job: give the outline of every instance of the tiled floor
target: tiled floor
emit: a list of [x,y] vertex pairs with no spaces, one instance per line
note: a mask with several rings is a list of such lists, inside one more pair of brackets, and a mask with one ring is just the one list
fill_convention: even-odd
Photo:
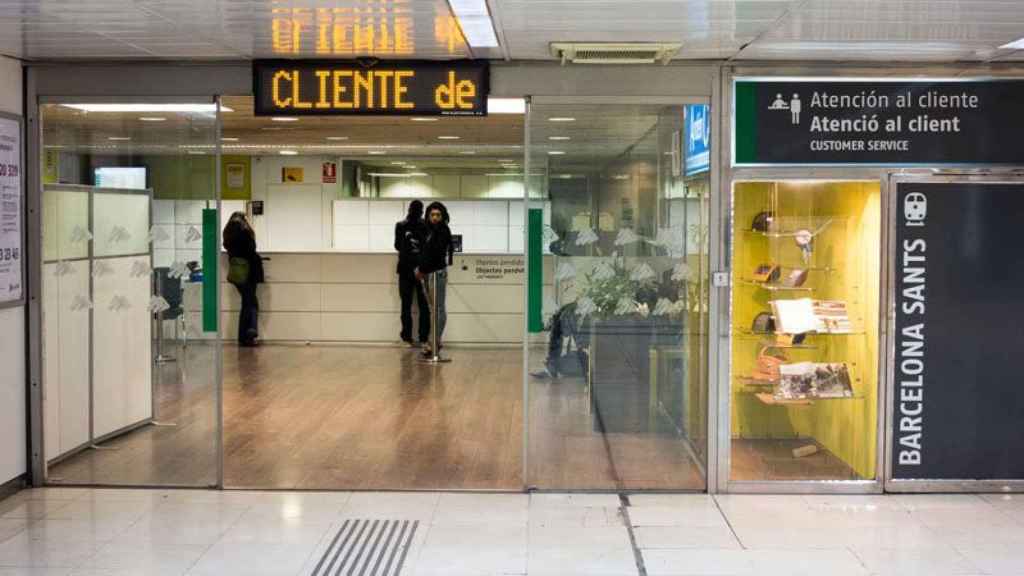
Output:
[[67,489],[26,490],[0,503],[0,576],[137,576],[310,575],[346,519],[403,519],[419,521],[402,574],[408,576],[573,575],[620,576],[639,574],[638,555],[648,576],[737,575],[1024,576],[1024,496],[931,495],[919,496],[778,496],[630,495],[628,507],[614,494],[322,493],[286,493]]

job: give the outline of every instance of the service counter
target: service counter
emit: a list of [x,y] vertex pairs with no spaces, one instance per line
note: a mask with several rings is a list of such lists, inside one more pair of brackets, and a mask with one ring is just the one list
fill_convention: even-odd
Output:
[[[258,288],[260,337],[265,341],[390,343],[398,341],[400,329],[400,304],[396,272],[397,254],[324,252],[314,253],[275,252],[265,254],[266,283]],[[525,257],[517,254],[459,254],[449,269],[448,301],[448,321],[445,336],[445,342],[488,345],[521,343],[524,330],[524,289]],[[237,290],[226,281],[227,259],[223,255],[220,268],[221,280],[222,338],[230,340],[236,335],[240,303]],[[201,286],[191,283],[185,290],[190,338],[199,330]],[[545,260],[545,294],[553,296],[553,264],[549,255]]]

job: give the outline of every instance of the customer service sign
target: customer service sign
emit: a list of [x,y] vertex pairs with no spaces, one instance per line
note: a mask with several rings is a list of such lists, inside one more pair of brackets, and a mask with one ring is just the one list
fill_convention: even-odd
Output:
[[734,165],[847,165],[1024,164],[1019,144],[1024,128],[1024,81],[895,80],[741,79],[734,82],[734,114],[733,151]]

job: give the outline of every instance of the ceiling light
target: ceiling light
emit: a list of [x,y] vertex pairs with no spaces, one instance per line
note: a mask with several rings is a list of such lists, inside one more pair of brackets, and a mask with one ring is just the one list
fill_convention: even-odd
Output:
[[226,142],[235,142],[239,141],[239,138],[235,137],[223,137],[222,136],[221,141]]
[[1000,49],[1013,50],[1024,50],[1024,38],[1022,38],[1003,45],[999,47]]
[[566,141],[571,140],[571,137],[565,136],[550,136],[548,139],[552,141]]
[[281,155],[291,156],[295,156],[298,155],[298,151],[294,150],[280,150],[279,153]]
[[512,163],[518,161],[515,159],[500,159],[496,161],[500,163]]
[[458,21],[467,43],[473,47],[498,47],[499,45],[487,7],[486,0],[449,0],[449,4]]
[[166,120],[166,117],[148,116],[139,117],[139,121],[150,122],[161,122]]
[[275,122],[296,122],[300,119],[297,117],[272,117],[271,120]]
[[403,166],[407,163],[404,161],[393,161],[389,163],[391,164],[389,165]]
[[[157,112],[217,112],[216,104],[183,104],[138,103],[134,104],[61,104],[65,107],[88,112],[136,112],[140,113]],[[233,109],[223,106],[220,111],[233,113]]]
[[552,150],[548,152],[548,154],[553,156],[558,155],[563,155],[566,153],[563,151],[556,150]]
[[463,151],[459,153],[462,155],[474,155],[477,153],[474,151],[470,150],[468,151]]
[[441,135],[443,136],[438,136],[437,139],[442,140],[458,140],[462,138],[460,136],[446,135]]
[[329,136],[325,139],[331,141],[344,141],[349,139],[349,137],[345,136]]
[[551,122],[573,122],[577,120],[573,117],[550,117],[547,119]]
[[489,97],[487,106],[489,114],[525,114],[526,108],[525,100],[518,98],[499,98]]
[[396,178],[419,177],[423,177],[429,175],[422,172],[396,173],[378,173],[372,172],[368,174],[373,177],[392,177]]
[[192,155],[205,155],[206,153],[202,151],[194,150],[187,150],[187,154]]
[[410,121],[417,122],[435,122],[439,120],[438,118],[434,117],[413,117]]
[[367,153],[370,155],[382,155],[386,154],[386,152],[382,150],[369,150]]
[[109,139],[107,140],[114,141],[130,141],[131,137],[116,136],[112,136],[107,138]]

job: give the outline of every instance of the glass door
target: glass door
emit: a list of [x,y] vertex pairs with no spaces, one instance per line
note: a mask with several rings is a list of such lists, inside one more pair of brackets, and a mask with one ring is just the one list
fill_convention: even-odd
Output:
[[218,414],[219,360],[216,291],[204,290],[204,279],[215,278],[219,227],[217,215],[217,106],[212,100],[172,103],[70,101],[40,105],[42,122],[43,242],[42,287],[44,415],[44,446],[48,483],[157,486],[213,486],[218,484]]
[[528,292],[529,340],[527,345],[528,447],[528,485],[541,489],[641,490],[645,489],[706,490],[707,360],[708,283],[707,232],[710,181],[707,150],[707,105],[612,104],[604,105],[533,104],[528,118]]

